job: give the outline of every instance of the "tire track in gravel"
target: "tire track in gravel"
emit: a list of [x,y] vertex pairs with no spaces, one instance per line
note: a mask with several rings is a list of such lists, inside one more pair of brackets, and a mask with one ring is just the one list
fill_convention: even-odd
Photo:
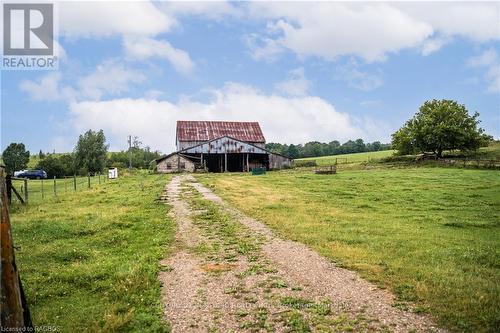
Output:
[[166,268],[160,273],[165,305],[165,317],[171,324],[173,332],[333,332],[352,331],[361,332],[384,331],[407,332],[411,331],[426,332],[443,332],[429,318],[393,307],[394,299],[390,293],[377,288],[349,270],[339,268],[302,244],[277,238],[269,228],[260,222],[245,215],[227,204],[209,189],[196,181],[191,175],[175,175],[165,188],[164,197],[172,207],[171,213],[178,224],[174,253],[160,263]]

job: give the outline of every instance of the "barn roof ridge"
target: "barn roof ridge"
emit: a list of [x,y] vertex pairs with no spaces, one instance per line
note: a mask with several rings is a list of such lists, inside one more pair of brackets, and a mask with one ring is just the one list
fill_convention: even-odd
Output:
[[239,140],[247,142],[265,143],[265,138],[258,122],[254,121],[210,121],[200,120],[194,121],[178,120],[176,128],[176,139],[181,142],[184,141],[209,141],[226,135]]

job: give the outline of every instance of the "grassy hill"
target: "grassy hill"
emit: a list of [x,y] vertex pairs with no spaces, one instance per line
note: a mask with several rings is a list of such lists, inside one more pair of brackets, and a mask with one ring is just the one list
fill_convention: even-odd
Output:
[[[393,156],[396,151],[394,150],[388,150],[384,151],[369,152],[346,154],[304,158],[297,159],[294,161],[316,161],[317,165],[322,166],[335,164],[336,160],[340,163],[346,163],[375,162],[387,157]],[[473,152],[465,155],[464,157],[475,159],[475,158],[493,160],[500,160],[500,142],[497,141],[492,143],[487,147],[480,148],[477,152]],[[453,152],[449,152],[448,155],[453,154]]]
[[395,151],[393,150],[386,150],[388,151],[365,152],[361,153],[357,153],[336,155],[306,158],[296,159],[296,161],[308,161],[315,160],[318,165],[330,165],[335,164],[337,158],[339,163],[345,163],[346,159],[348,163],[352,163],[379,160],[383,158],[388,157],[393,155]]

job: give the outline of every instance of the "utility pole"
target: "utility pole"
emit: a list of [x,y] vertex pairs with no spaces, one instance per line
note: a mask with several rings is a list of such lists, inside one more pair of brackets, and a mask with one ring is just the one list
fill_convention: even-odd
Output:
[[128,136],[129,152],[129,170],[133,169],[132,168],[132,149],[131,151],[132,145],[132,136],[130,135]]

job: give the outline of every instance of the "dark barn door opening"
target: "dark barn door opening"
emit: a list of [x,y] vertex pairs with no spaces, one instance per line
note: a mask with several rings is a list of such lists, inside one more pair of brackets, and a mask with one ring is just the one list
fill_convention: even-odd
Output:
[[[227,153],[227,172],[241,172],[246,171],[247,163],[247,157],[248,159],[250,169],[254,167],[260,166],[268,168],[269,164],[269,159],[267,154],[257,154],[235,153]],[[216,173],[225,171],[226,159],[225,154],[204,154],[203,156],[205,164],[209,172],[214,172]]]
[[223,165],[221,162],[221,155],[219,154],[205,154],[204,156],[204,160],[207,168],[209,172],[223,172]]
[[244,171],[244,166],[245,161],[244,160],[245,154],[241,154],[229,153],[231,154],[227,154],[227,171],[232,172],[240,172]]

